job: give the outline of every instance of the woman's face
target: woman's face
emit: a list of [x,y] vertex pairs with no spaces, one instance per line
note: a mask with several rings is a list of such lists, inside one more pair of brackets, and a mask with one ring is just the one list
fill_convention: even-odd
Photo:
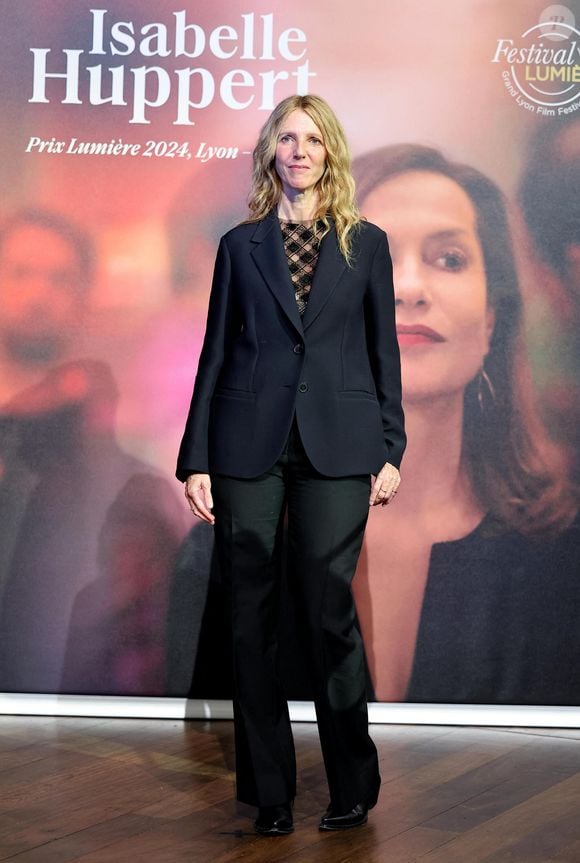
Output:
[[275,167],[286,195],[293,197],[298,193],[314,189],[324,173],[326,162],[326,150],[321,132],[306,112],[298,109],[290,113],[282,123],[277,139],[275,161]]
[[477,375],[488,349],[494,318],[493,311],[488,304],[483,256],[476,227],[476,213],[468,196],[455,182],[439,174],[425,171],[413,171],[396,176],[380,185],[367,196],[362,209],[366,218],[384,228],[388,235],[394,269],[397,332],[400,346],[404,397],[406,403],[462,393],[467,384]]

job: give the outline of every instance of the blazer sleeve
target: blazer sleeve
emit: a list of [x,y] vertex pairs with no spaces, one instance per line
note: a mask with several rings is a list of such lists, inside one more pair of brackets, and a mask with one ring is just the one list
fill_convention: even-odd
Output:
[[396,332],[395,317],[395,306],[392,263],[386,234],[382,231],[372,259],[369,283],[365,297],[365,318],[368,353],[381,412],[388,461],[399,469],[406,443],[401,388],[400,355]]
[[178,455],[176,477],[183,482],[192,472],[207,473],[209,469],[208,456],[209,413],[211,400],[228,347],[232,340],[238,322],[232,295],[231,264],[230,254],[225,238],[221,238],[217,254],[211,290],[205,334],[187,420]]

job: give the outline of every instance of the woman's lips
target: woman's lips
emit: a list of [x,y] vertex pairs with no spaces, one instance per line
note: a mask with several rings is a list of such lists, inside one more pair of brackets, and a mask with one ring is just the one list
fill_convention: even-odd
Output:
[[445,338],[441,334],[429,327],[422,325],[397,325],[397,332],[398,342],[401,347],[406,346],[421,345],[444,342]]

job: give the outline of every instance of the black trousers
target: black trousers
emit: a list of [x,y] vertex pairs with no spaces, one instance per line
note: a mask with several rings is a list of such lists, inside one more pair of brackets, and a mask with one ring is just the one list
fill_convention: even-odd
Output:
[[369,475],[330,478],[317,473],[309,461],[294,422],[283,455],[269,472],[251,480],[212,475],[217,550],[231,601],[233,635],[234,699],[237,793],[238,800],[257,806],[276,805],[294,798],[296,790],[296,763],[287,703],[278,672],[278,640],[280,601],[282,533],[285,511],[288,522],[289,577],[299,604],[299,618],[310,661],[318,728],[332,804],[346,811],[362,800],[374,806],[380,787],[377,752],[368,732],[365,661],[350,585],[355,571],[368,515]]

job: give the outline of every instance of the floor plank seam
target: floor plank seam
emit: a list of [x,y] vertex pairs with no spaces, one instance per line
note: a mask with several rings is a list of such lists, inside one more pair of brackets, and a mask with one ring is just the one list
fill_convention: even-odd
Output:
[[[110,818],[105,818],[100,821],[96,821],[77,830],[73,830],[69,832],[64,832],[58,835],[21,850],[10,856],[1,858],[2,862],[9,861],[59,842],[73,837],[82,835],[82,833],[92,830],[106,824],[111,824],[130,815],[135,814],[132,812],[125,812]],[[113,846],[119,841],[118,837],[103,845],[99,846],[99,850]],[[143,835],[156,826],[153,822],[149,828],[132,835]],[[72,859],[66,863],[75,863]]]
[[580,743],[580,739],[577,735],[555,734],[557,733],[551,734],[544,733],[540,730],[514,729],[492,729],[495,730],[501,730],[514,736],[522,736],[533,739],[548,740],[561,740],[574,741]]

